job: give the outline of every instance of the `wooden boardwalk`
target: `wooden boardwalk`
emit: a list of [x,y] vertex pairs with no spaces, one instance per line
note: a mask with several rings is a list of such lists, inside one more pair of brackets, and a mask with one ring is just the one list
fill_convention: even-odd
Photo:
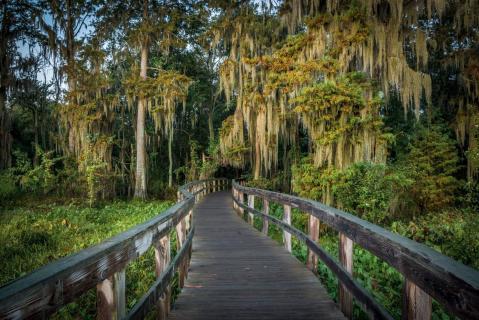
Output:
[[253,228],[240,218],[233,209],[231,194],[223,191],[208,195],[195,208],[195,219],[196,229],[193,244],[193,253],[187,281],[168,319],[333,319],[345,319],[336,304],[331,300],[317,278],[303,265],[273,240]]

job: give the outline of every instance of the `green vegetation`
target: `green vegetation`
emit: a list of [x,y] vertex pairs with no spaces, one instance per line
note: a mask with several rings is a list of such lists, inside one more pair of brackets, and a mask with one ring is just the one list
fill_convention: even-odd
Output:
[[55,204],[55,198],[50,198],[51,203],[39,202],[28,205],[2,209],[0,223],[0,240],[2,247],[0,254],[1,267],[0,284],[3,284],[57,259],[63,257],[100,242],[142,222],[146,221],[159,214],[172,204],[168,201],[134,202],[119,201],[107,204],[99,208],[91,208],[76,204]]
[[[55,204],[55,198],[47,198],[48,201],[31,201],[26,205],[18,205],[11,207],[2,208],[0,223],[0,242],[2,246],[0,253],[0,285],[3,285],[44,265],[98,243],[160,214],[173,203],[169,201],[117,201],[93,208],[76,203],[64,204]],[[144,255],[130,264],[126,270],[127,288],[127,307],[131,308],[135,303],[147,290],[156,279],[153,248],[149,249]],[[78,300],[64,308],[57,314],[57,318],[73,318],[80,315],[83,319],[95,319],[96,290],[90,290]]]
[[[0,10],[0,284],[4,284],[40,266],[105,239],[161,212],[171,203],[157,199],[174,199],[179,185],[187,181],[213,177],[247,177],[248,185],[290,193],[321,201],[427,245],[474,268],[479,268],[479,81],[478,28],[479,6],[476,1],[445,0],[385,1],[290,0],[272,1],[172,1],[168,0],[120,1],[95,0],[69,1],[38,0],[34,1],[1,1]],[[355,275],[395,316],[399,317],[401,277],[388,266],[360,248],[355,248]],[[128,268],[129,307],[153,279],[151,250]],[[93,290],[59,314],[92,318]],[[320,243],[336,257],[338,235],[321,224]],[[336,280],[322,264],[318,272],[333,298],[337,296]],[[294,211],[293,223],[303,231],[306,227],[306,216]],[[295,255],[304,261],[307,249],[294,242]],[[281,240],[281,233],[271,225],[273,238]],[[435,306],[435,318],[448,317]],[[280,216],[282,208],[272,205],[273,214]],[[147,199],[151,202],[134,202],[132,198]],[[356,307],[355,316],[364,316]]]

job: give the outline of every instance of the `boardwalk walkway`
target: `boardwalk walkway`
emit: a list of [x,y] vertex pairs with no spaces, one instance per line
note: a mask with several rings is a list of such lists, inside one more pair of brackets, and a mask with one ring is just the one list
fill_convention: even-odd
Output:
[[188,279],[168,319],[309,319],[345,319],[336,305],[329,297],[317,278],[284,249],[272,240],[253,228],[236,215],[233,209],[231,195],[227,192],[217,192],[207,196],[195,207],[195,218],[196,228],[193,245],[193,252]]

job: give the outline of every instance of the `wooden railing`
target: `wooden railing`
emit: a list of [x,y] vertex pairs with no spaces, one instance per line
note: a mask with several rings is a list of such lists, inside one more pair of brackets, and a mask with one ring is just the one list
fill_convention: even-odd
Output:
[[[307,265],[312,271],[317,272],[318,257],[337,276],[339,284],[339,306],[346,317],[352,318],[353,297],[373,319],[392,319],[392,316],[353,278],[353,242],[358,244],[396,269],[404,276],[403,309],[403,319],[431,319],[432,297],[443,305],[453,315],[465,319],[479,319],[479,272],[447,257],[426,246],[386,230],[345,212],[329,207],[318,202],[285,194],[247,187],[233,181],[232,188],[235,209],[243,217],[245,210],[248,214],[248,220],[252,225],[254,215],[261,217],[263,221],[263,233],[268,234],[268,221],[283,229],[283,240],[285,248],[291,253],[291,234],[305,243],[308,249]],[[318,244],[319,228],[319,220],[335,230],[339,233],[339,262],[328,253]],[[291,208],[296,208],[309,216],[307,235],[291,225]],[[283,219],[278,219],[269,215],[269,206],[272,201],[284,206]],[[263,212],[254,209],[255,197],[261,198],[263,202]],[[245,196],[247,196],[247,204],[245,204]]]
[[[205,194],[225,189],[229,182],[224,179],[208,179],[189,183],[179,188],[178,195],[178,203],[153,219],[132,228],[95,246],[91,247],[47,265],[5,286],[0,289],[0,319],[46,318],[63,306],[73,301],[88,290],[96,287],[97,297],[97,319],[142,319],[150,311],[158,307],[159,318],[165,318],[169,310],[171,293],[170,284],[177,270],[179,274],[179,284],[182,288],[187,272],[191,253],[194,230],[192,211],[194,204]],[[147,292],[127,314],[125,306],[125,269],[128,263],[136,259],[148,250],[152,246],[154,246],[157,279]],[[171,261],[170,257],[170,234],[175,228],[177,236],[177,254]]]

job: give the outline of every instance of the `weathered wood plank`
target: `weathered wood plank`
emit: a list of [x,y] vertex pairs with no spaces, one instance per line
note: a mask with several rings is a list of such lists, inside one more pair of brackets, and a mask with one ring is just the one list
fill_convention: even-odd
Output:
[[194,245],[188,280],[173,307],[169,319],[186,319],[190,320],[207,319],[227,319],[231,320],[246,319],[278,320],[293,319],[309,320],[318,319],[344,319],[339,309],[329,297],[315,276],[273,240],[262,234],[238,217],[233,211],[231,197],[228,192],[208,195],[195,209],[196,229],[194,239]]
[[[255,205],[255,196],[253,195],[248,195],[248,205],[249,207],[254,209]],[[254,225],[254,215],[250,213],[248,213],[248,222],[250,225]]]
[[190,182],[180,188],[178,195],[179,202],[167,210],[163,214],[130,229],[97,245],[81,251],[76,254],[66,257],[41,268],[5,286],[0,289],[0,319],[10,319],[47,317],[62,306],[71,302],[88,290],[106,279],[111,278],[113,274],[124,269],[129,262],[135,259],[146,251],[150,245],[169,233],[175,225],[185,217],[194,205],[195,193],[190,192],[201,182]]
[[113,320],[122,319],[125,315],[126,306],[125,301],[125,269],[119,272],[97,284],[97,320]]
[[137,303],[127,315],[125,319],[144,319],[147,314],[154,308],[156,307],[159,300],[173,278],[176,271],[189,253],[189,249],[192,244],[192,241],[195,227],[193,225],[192,231],[188,235],[183,245],[167,268],[142,298]]
[[308,236],[301,231],[286,223],[272,216],[265,216],[262,212],[250,208],[242,204],[237,204],[244,207],[244,209],[257,215],[265,217],[279,227],[287,231],[301,241],[303,241],[321,260],[338,278],[341,283],[353,294],[357,301],[370,316],[372,319],[393,319],[385,309],[379,304],[375,300],[353,277],[344,267],[337,263],[335,259],[332,257],[314,241]]
[[432,309],[432,300],[430,296],[414,284],[406,279],[404,283],[403,304],[403,309],[402,318],[405,320],[426,320],[431,319]]
[[[170,262],[171,256],[170,239],[169,234],[161,239],[159,241],[155,246],[155,272],[158,280],[160,278],[167,268]],[[157,319],[160,320],[166,319],[167,316],[170,310],[171,292],[170,286],[166,286],[165,291],[161,295],[158,302],[158,314]]]
[[[339,235],[339,260],[341,264],[348,273],[352,275],[353,267],[353,241],[343,234],[341,232]],[[348,291],[346,287],[339,282],[339,302],[341,310],[347,318],[352,319],[353,305],[353,298],[352,294]]]
[[[267,218],[263,218],[263,222],[262,229],[263,234],[268,235],[269,227],[269,223]],[[269,202],[267,199],[263,199],[263,212],[265,215],[269,215]],[[235,204],[236,206],[236,203]]]
[[[316,217],[309,215],[308,218],[308,229],[309,237],[315,242],[317,242],[319,238],[319,221]],[[307,254],[307,261],[306,265],[313,273],[317,274],[318,272],[318,258],[308,247]]]
[[0,289],[0,319],[17,319],[20,312],[23,318],[49,315],[62,306],[72,301],[89,289],[94,287],[100,282],[110,277],[115,273],[125,268],[129,261],[133,260],[144,253],[152,243],[170,232],[173,226],[188,213],[193,204],[193,198],[181,202],[166,210],[164,214],[130,229],[95,246],[86,249],[45,266],[20,279],[9,284]]
[[[292,248],[291,235],[288,231],[284,230],[283,231],[283,240],[284,246],[287,251],[291,253],[292,252]],[[291,206],[285,204],[283,207],[283,222],[286,224],[291,225]]]
[[290,205],[316,217],[323,223],[344,234],[354,242],[358,244],[395,268],[402,274],[439,302],[450,312],[459,317],[467,319],[479,319],[479,272],[456,261],[424,245],[386,230],[378,226],[347,213],[312,200],[305,199],[290,195],[242,186],[237,183],[233,183],[233,187],[243,192],[267,199],[274,202]]

